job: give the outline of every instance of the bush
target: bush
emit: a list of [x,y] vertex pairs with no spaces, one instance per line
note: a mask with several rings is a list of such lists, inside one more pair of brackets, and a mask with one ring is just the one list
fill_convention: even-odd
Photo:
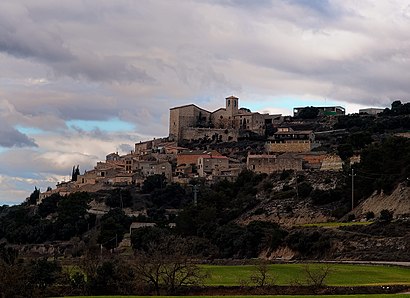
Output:
[[366,220],[369,220],[375,218],[375,214],[371,211],[370,211],[366,213]]
[[330,248],[331,244],[329,237],[322,232],[324,231],[314,230],[297,230],[292,232],[291,232],[285,240],[286,244],[292,249],[298,251],[302,257],[308,258],[323,257]]
[[289,178],[293,171],[291,170],[283,170],[280,176],[280,180],[285,180]]
[[298,193],[301,198],[305,198],[309,196],[311,193],[313,189],[314,188],[310,185],[311,184],[307,182],[303,182],[298,185]]
[[382,209],[384,210],[381,210],[379,219],[382,221],[388,222],[392,220],[393,218],[393,211],[390,211],[386,209]]
[[341,200],[343,197],[343,193],[341,189],[322,190],[316,189],[312,191],[310,195],[314,204],[317,205],[321,205],[330,203]]

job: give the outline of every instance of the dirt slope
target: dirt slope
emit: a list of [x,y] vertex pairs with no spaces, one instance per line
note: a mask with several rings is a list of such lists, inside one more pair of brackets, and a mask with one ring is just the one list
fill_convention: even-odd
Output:
[[368,212],[373,212],[377,218],[379,215],[381,210],[386,209],[394,212],[394,217],[403,217],[410,216],[410,187],[403,183],[398,186],[391,195],[387,195],[383,193],[378,194],[376,193],[374,194],[357,206],[353,212],[357,217],[362,217]]

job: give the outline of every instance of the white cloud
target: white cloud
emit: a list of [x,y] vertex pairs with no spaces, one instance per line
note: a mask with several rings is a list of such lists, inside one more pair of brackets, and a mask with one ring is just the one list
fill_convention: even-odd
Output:
[[[10,177],[20,177],[14,168],[32,176],[39,167],[44,175],[59,175],[78,160],[88,166],[108,153],[152,136],[165,136],[168,132],[168,114],[171,107],[193,102],[210,110],[223,106],[225,96],[234,94],[240,97],[245,106],[258,106],[262,111],[285,112],[290,109],[282,105],[281,98],[297,98],[309,104],[308,99],[329,99],[346,107],[349,112],[362,107],[387,107],[396,97],[406,101],[410,92],[410,45],[408,41],[410,6],[405,0],[375,1],[262,0],[258,1],[230,0],[161,0],[153,1],[63,0],[58,2],[50,0],[23,1],[3,0],[0,5],[0,125],[20,138],[20,144],[30,145],[37,144],[38,148],[1,152],[0,159],[7,162],[1,166],[0,175],[13,172]],[[97,130],[89,132],[80,129],[74,131],[65,125],[68,120],[89,120],[108,121],[115,118],[135,125],[135,131],[116,135]],[[19,127],[39,129],[41,133],[18,132]]]

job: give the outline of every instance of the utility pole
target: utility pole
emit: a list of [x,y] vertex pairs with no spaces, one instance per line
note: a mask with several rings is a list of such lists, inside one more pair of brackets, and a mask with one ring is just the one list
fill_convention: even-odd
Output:
[[197,206],[197,200],[198,186],[196,183],[193,187],[194,199],[194,206]]
[[354,179],[355,173],[354,175],[354,170],[352,167],[351,172],[351,176],[352,182],[351,180],[352,188],[351,198],[352,202],[351,202],[352,204],[352,211],[354,208]]
[[298,178],[297,173],[295,170],[295,174],[296,180],[295,178],[296,182],[296,193],[297,199],[299,202],[299,197],[298,182]]

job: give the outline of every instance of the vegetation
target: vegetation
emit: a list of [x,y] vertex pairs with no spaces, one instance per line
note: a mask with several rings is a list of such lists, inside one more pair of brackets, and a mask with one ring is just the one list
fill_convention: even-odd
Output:
[[[363,297],[370,298],[408,298],[408,294],[368,294],[366,295],[360,294],[356,295],[320,295],[321,298],[365,298]],[[301,297],[308,298],[317,298],[317,295],[263,295],[263,298],[303,298]],[[217,296],[219,295],[205,296],[177,296],[180,298],[232,298],[251,297],[249,296],[237,295],[235,296],[229,295]],[[117,298],[172,298],[176,296],[114,296]],[[70,296],[70,298],[112,298],[112,296],[77,296],[79,297],[74,296]]]
[[205,276],[198,266],[192,260],[189,253],[190,249],[190,244],[184,239],[180,237],[166,236],[161,241],[153,242],[149,245],[146,250],[141,250],[137,251],[134,266],[136,277],[153,289],[158,296],[162,287],[169,294],[175,294],[177,290],[184,286],[192,286],[201,284]]
[[[31,243],[42,243],[46,241],[61,240],[67,240],[75,236],[80,236],[90,227],[94,226],[95,218],[87,212],[90,197],[88,193],[74,193],[64,197],[58,195],[54,195],[49,198],[44,200],[38,207],[21,205],[13,206],[3,210],[0,220],[0,235],[6,238],[8,242],[20,244]],[[48,217],[53,214],[52,218]]]
[[318,116],[319,112],[319,110],[317,107],[309,106],[311,107],[306,107],[302,109],[299,113],[298,117],[302,119],[314,119]]
[[[410,277],[410,269],[401,267],[373,265],[368,265],[332,264],[330,267],[330,272],[327,276],[326,284],[330,286],[354,286],[377,285],[410,284],[409,275]],[[204,265],[203,268],[209,273],[209,277],[205,281],[205,285],[222,286],[231,286],[240,285],[240,280],[248,280],[254,273],[255,265],[231,266]],[[269,273],[275,274],[275,285],[291,285],[297,280],[303,284],[307,284],[306,277],[306,264],[274,264],[268,265]],[[323,267],[323,264],[310,264],[309,269],[314,271]]]
[[[351,209],[350,165],[346,165],[342,173],[325,174],[314,171],[301,175],[288,169],[272,175],[258,174],[245,169],[234,183],[226,180],[211,185],[199,178],[193,179],[187,187],[168,182],[163,174],[148,177],[140,189],[138,185],[105,189],[93,194],[77,193],[66,196],[54,194],[39,203],[40,191],[36,187],[24,205],[0,208],[0,239],[4,239],[7,245],[0,245],[0,296],[32,296],[69,294],[126,294],[130,293],[183,294],[183,288],[200,285],[249,286],[262,288],[274,285],[300,285],[321,289],[325,284],[339,286],[409,284],[409,269],[396,267],[339,265],[325,266],[318,264],[306,265],[298,264],[272,265],[262,262],[255,266],[198,266],[193,260],[208,261],[216,259],[250,259],[275,253],[278,248],[290,249],[298,259],[332,259],[337,253],[339,237],[358,237],[366,234],[370,243],[373,236],[400,238],[402,248],[408,244],[409,222],[393,220],[393,212],[386,209],[379,214],[368,212],[365,217],[373,222],[323,223],[285,228],[265,220],[275,216],[281,219],[290,216],[299,216],[300,206],[319,209],[324,214],[345,220],[355,220],[354,214],[346,215]],[[338,117],[334,128],[343,128],[341,135],[327,137],[326,150],[337,152],[344,161],[357,154],[361,154],[361,162],[351,166],[356,174],[354,194],[357,203],[376,192],[390,193],[410,176],[410,140],[405,138],[388,136],[409,129],[409,105],[396,101],[379,116],[350,115]],[[47,243],[59,241],[64,253],[82,257],[75,269],[63,267],[56,259],[34,258],[19,259],[18,254],[10,245]],[[243,153],[260,151],[264,142],[244,141],[241,145],[223,144],[215,139],[212,144],[228,151],[234,147]],[[134,221],[153,223],[157,226],[135,229],[130,236],[132,249],[117,247]],[[92,199],[111,208],[107,214],[96,216],[87,212]],[[370,257],[406,258],[408,253],[401,249],[393,251],[386,249]],[[315,119],[318,114],[314,107],[307,107],[299,115],[301,119]],[[124,213],[124,207],[136,211],[147,210],[146,214],[131,218]],[[346,244],[344,253],[361,253],[360,248],[350,248]],[[72,180],[76,180],[79,173],[79,166],[73,167]],[[192,184],[200,191],[194,204]],[[321,125],[318,121],[305,121],[305,125]],[[201,142],[194,146],[210,146],[208,142]],[[121,253],[128,253],[127,259],[120,258]],[[54,258],[59,253],[56,245]],[[259,220],[248,219],[249,215]],[[316,215],[312,212],[310,220]]]
[[375,191],[382,191],[390,194],[397,184],[406,180],[407,177],[410,177],[410,139],[398,137],[390,137],[381,142],[370,145],[365,149],[363,151],[361,155],[361,163],[355,166],[355,172],[357,172],[355,194],[360,200],[366,198]]

